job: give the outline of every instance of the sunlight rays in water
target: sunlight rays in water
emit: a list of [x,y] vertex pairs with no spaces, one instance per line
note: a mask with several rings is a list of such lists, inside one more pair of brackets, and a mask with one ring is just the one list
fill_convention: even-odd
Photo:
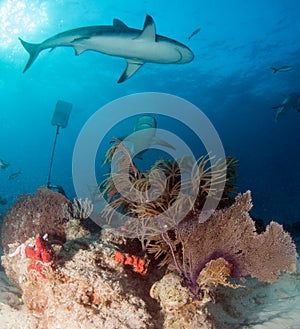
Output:
[[4,49],[9,47],[16,43],[18,38],[21,34],[33,32],[40,30],[42,25],[49,20],[48,19],[46,8],[46,2],[37,1],[21,0],[7,0],[0,3],[0,31],[1,35],[0,42],[0,48]]

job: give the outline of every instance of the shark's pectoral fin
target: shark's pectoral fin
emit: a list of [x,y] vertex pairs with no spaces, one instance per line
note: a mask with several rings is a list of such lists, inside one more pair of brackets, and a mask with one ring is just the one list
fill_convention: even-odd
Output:
[[129,60],[127,58],[127,64],[126,68],[121,76],[118,81],[118,83],[119,83],[123,82],[131,77],[144,63],[145,62]]
[[155,24],[153,18],[149,15],[147,15],[145,21],[144,25],[143,30],[139,36],[138,35],[138,39],[142,39],[149,40],[153,42],[157,41],[156,40],[156,29]]
[[[88,49],[86,47],[85,45],[81,45],[80,42],[81,41],[90,39],[89,35],[84,37],[78,37],[74,38],[71,42],[71,44],[74,44],[73,46],[73,47],[75,51],[75,55],[77,56],[81,54]],[[77,43],[76,46],[75,43],[76,43]]]
[[155,144],[170,148],[176,150],[176,148],[172,145],[161,139],[159,139],[155,137],[152,139],[152,143]]
[[113,21],[113,26],[116,27],[124,28],[128,29],[128,27],[125,23],[118,19],[114,18]]
[[85,48],[85,47],[78,45],[77,44],[75,48],[74,46],[75,54],[77,56],[81,54],[88,49]]

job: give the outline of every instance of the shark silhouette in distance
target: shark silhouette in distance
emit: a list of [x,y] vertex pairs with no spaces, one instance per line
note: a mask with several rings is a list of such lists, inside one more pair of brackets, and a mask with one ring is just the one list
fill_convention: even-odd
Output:
[[271,67],[271,70],[272,68],[274,74],[278,72],[288,72],[292,70],[294,68],[291,66],[283,66],[279,67]]
[[142,155],[153,145],[159,145],[170,148],[175,150],[175,147],[163,140],[156,137],[156,133],[157,123],[155,118],[150,115],[143,115],[137,119],[136,123],[134,127],[134,133],[126,137],[117,138],[119,140],[125,142],[131,154],[138,159],[142,159]]
[[298,102],[300,95],[300,93],[299,92],[295,92],[290,94],[286,97],[285,98],[280,105],[272,107],[272,108],[277,110],[276,112],[275,119],[276,123],[278,120],[279,115],[283,114],[288,110],[292,108],[296,109],[299,113],[300,111],[300,105]]
[[30,57],[22,73],[27,71],[42,50],[49,49],[53,49],[57,47],[72,47],[75,51],[75,55],[79,55],[87,50],[95,51],[113,56],[122,57],[127,61],[127,66],[118,81],[118,84],[128,79],[145,63],[176,64],[184,64],[192,61],[194,57],[193,52],[185,45],[172,39],[156,34],[156,28],[153,18],[148,14],[145,20],[143,29],[141,30],[130,28],[124,23],[118,19],[113,19],[113,25],[109,26],[97,26],[83,27],[69,30],[55,35],[38,44],[29,43],[19,38],[20,41],[25,49],[29,53]]

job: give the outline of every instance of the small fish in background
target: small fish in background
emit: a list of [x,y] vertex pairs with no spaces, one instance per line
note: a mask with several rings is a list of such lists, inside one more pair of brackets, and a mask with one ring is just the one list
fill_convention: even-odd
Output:
[[193,37],[200,32],[200,30],[202,29],[198,28],[196,29],[195,29],[187,39],[189,40],[187,41],[190,41],[192,37]]
[[9,163],[5,163],[1,158],[0,160],[0,167],[4,170],[6,170],[9,165]]
[[272,68],[274,74],[278,72],[287,72],[291,71],[293,67],[291,66],[282,66],[277,68],[275,67],[271,67],[271,70]]
[[6,205],[8,201],[7,198],[2,198],[4,197],[0,196],[0,205]]
[[294,92],[285,97],[283,101],[282,101],[280,105],[274,106],[272,108],[277,110],[276,112],[275,119],[276,123],[278,120],[279,115],[284,114],[288,110],[292,108],[296,109],[299,113],[300,111],[300,104],[298,103],[300,95],[300,93],[298,92]]
[[23,173],[20,171],[17,172],[13,173],[8,177],[9,180],[13,180],[17,177]]

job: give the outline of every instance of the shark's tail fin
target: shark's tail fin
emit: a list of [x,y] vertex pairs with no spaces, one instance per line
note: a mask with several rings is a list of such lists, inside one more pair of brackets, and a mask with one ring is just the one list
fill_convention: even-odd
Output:
[[278,69],[274,67],[271,67],[271,69],[272,69],[274,74],[277,73]]
[[35,44],[26,42],[20,38],[19,39],[20,41],[23,46],[28,53],[29,53],[30,57],[23,71],[24,74],[29,68],[37,57],[41,50],[40,48],[40,44]]

